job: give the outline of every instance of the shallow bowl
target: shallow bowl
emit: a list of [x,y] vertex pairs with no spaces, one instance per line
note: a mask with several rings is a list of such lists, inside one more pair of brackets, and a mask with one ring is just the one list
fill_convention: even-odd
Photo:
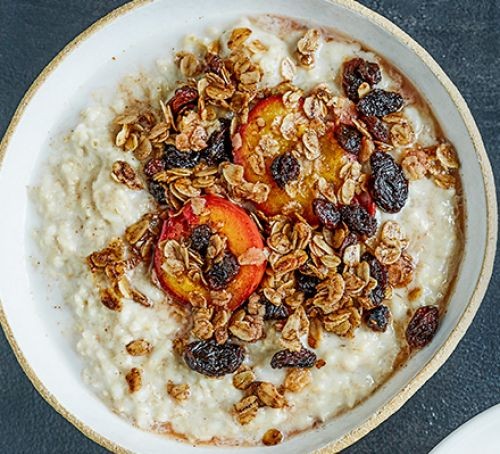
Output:
[[[65,311],[55,309],[55,301],[50,299],[46,282],[32,272],[29,232],[25,221],[30,218],[27,188],[36,163],[52,139],[73,125],[94,90],[105,88],[113,89],[124,75],[149,67],[161,53],[176,46],[184,33],[197,33],[211,25],[224,25],[242,15],[269,13],[282,14],[334,28],[365,44],[394,64],[421,90],[451,142],[455,144],[462,164],[461,171],[465,200],[465,240],[462,261],[446,315],[433,342],[415,356],[383,386],[359,406],[321,427],[293,438],[268,450],[277,453],[301,453],[323,448],[325,452],[333,452],[346,447],[367,433],[400,408],[448,358],[471,322],[485,292],[491,274],[496,242],[497,218],[494,183],[490,166],[479,132],[461,95],[429,54],[407,35],[387,20],[352,0],[182,0],[138,0],[116,10],[92,26],[70,44],[48,65],[29,90],[19,106],[0,146],[0,206],[4,209],[0,226],[1,249],[0,266],[0,320],[7,337],[21,365],[41,395],[59,412],[87,436],[112,451],[121,452],[161,453],[220,452],[216,447],[194,448],[165,437],[134,428],[110,411],[84,384],[80,374],[81,362],[69,337],[71,318]],[[258,452],[262,448],[241,448],[248,453]]]

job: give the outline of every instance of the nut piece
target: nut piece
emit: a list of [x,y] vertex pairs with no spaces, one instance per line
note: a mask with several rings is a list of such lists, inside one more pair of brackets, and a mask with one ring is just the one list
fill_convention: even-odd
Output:
[[140,190],[144,188],[144,186],[132,167],[125,161],[117,161],[113,164],[111,176],[114,180],[118,182],[126,185],[129,189],[134,190]]
[[272,428],[267,431],[264,435],[262,441],[264,445],[269,446],[273,446],[278,444],[282,442],[283,440],[283,435],[278,429]]
[[248,424],[250,422],[256,417],[258,409],[258,400],[256,396],[252,395],[244,398],[234,405],[234,415],[238,422],[242,425]]
[[312,380],[312,375],[309,369],[290,369],[285,379],[284,384],[285,389],[292,392],[298,392],[305,388]]
[[142,373],[140,369],[134,367],[126,374],[125,378],[128,384],[129,389],[130,393],[133,393],[139,390],[142,386]]
[[174,384],[170,379],[166,386],[167,390],[167,393],[173,398],[179,402],[183,401],[189,398],[190,394],[190,388],[188,384]]
[[283,408],[287,403],[284,397],[278,390],[274,384],[267,382],[262,382],[257,389],[257,395],[261,402],[266,406],[274,408]]
[[256,379],[254,372],[246,367],[242,367],[240,371],[236,373],[233,377],[233,385],[238,389],[243,390],[247,389],[250,385]]
[[139,339],[132,341],[126,345],[126,349],[128,353],[132,356],[143,356],[148,354],[152,351],[152,347],[150,343],[143,339]]

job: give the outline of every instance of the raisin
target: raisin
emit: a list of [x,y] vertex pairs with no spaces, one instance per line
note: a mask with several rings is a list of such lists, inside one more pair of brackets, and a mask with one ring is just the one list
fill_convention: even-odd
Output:
[[368,130],[374,139],[381,142],[388,143],[390,136],[390,130],[388,125],[383,121],[379,118],[375,116],[369,116],[363,118]]
[[370,276],[374,278],[377,282],[377,286],[370,292],[370,297],[374,305],[380,305],[385,298],[385,290],[387,286],[388,278],[388,274],[385,266],[381,264],[375,256],[368,252],[365,252],[361,258],[361,261],[364,261],[368,263],[370,270]]
[[168,104],[171,108],[172,112],[175,117],[181,114],[186,110],[195,108],[198,98],[198,92],[196,88],[192,87],[186,85],[186,86],[181,87],[176,90],[173,97],[168,101]]
[[285,367],[298,368],[310,368],[314,366],[316,362],[317,357],[314,352],[305,348],[303,348],[299,351],[282,350],[275,353],[271,361],[271,367],[275,369],[280,369]]
[[395,92],[391,92],[380,89],[375,89],[362,98],[357,105],[358,111],[363,115],[368,117],[369,116],[383,117],[390,114],[398,111],[403,107],[404,101],[402,96]]
[[221,126],[219,130],[214,132],[210,137],[207,147],[201,152],[201,157],[208,165],[212,166],[217,165],[223,162],[233,160],[232,151],[232,146],[230,134],[230,120],[224,119],[220,121]]
[[297,180],[300,174],[300,164],[294,156],[289,153],[286,153],[275,158],[272,163],[270,168],[272,177],[276,183],[280,188],[284,188],[287,183],[291,181]]
[[437,307],[433,306],[425,306],[418,308],[410,321],[406,331],[406,336],[408,343],[411,348],[422,348],[431,342],[437,330],[439,323],[439,311]]
[[209,376],[218,377],[235,372],[243,362],[244,358],[244,350],[242,346],[232,343],[226,343],[219,346],[214,340],[209,341],[197,341],[187,345],[184,352],[184,359],[189,368],[199,373]]
[[342,84],[345,92],[348,98],[355,102],[358,102],[359,98],[358,90],[362,83],[367,82],[371,87],[381,81],[381,74],[379,65],[375,63],[372,63],[360,58],[355,58],[345,63],[343,69],[343,77]]
[[185,152],[177,150],[174,145],[167,145],[163,157],[166,169],[179,168],[193,168],[200,162],[201,154],[195,151],[189,151]]
[[167,205],[167,201],[166,196],[165,189],[162,184],[156,181],[151,181],[149,184],[149,191],[156,201],[161,205]]
[[282,304],[278,306],[274,305],[265,298],[263,298],[265,306],[265,311],[264,320],[282,320],[288,318],[289,314],[289,310],[286,306]]
[[346,224],[350,231],[359,235],[365,235],[369,237],[373,236],[375,234],[377,227],[377,221],[375,217],[371,216],[365,208],[360,205],[347,205],[340,208],[342,221]]
[[318,217],[320,224],[331,230],[335,228],[340,221],[341,218],[340,213],[334,204],[325,199],[317,198],[313,202],[313,210],[316,216]]
[[408,181],[405,177],[402,169],[389,154],[378,151],[371,156],[370,161],[372,169],[372,177],[370,183],[370,188],[371,194],[377,206],[388,213],[398,213],[404,206],[408,198]]
[[210,238],[212,235],[212,230],[208,224],[202,224],[194,227],[191,233],[190,240],[190,248],[198,252],[202,255],[206,255],[207,250],[209,243]]
[[221,290],[227,287],[236,276],[241,268],[235,255],[228,251],[227,250],[222,259],[218,262],[213,264],[212,267],[207,270],[205,274],[206,279],[209,286],[212,290]]
[[316,287],[321,281],[318,277],[302,273],[299,271],[295,272],[296,283],[298,290],[303,292],[306,298],[310,298],[314,296],[317,292]]
[[165,163],[164,159],[156,158],[149,160],[144,167],[144,174],[149,177],[151,177],[156,174],[164,170],[165,170]]
[[375,331],[385,332],[389,323],[391,315],[389,308],[383,305],[381,305],[367,312],[365,316],[365,321],[368,327]]
[[361,149],[361,144],[363,136],[356,128],[345,124],[340,124],[335,130],[335,137],[341,147],[346,151],[355,155],[358,155]]

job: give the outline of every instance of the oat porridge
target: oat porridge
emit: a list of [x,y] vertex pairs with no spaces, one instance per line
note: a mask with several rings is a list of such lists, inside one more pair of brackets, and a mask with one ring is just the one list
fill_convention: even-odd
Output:
[[125,78],[112,101],[95,101],[83,113],[75,129],[54,144],[42,178],[32,192],[41,223],[35,235],[50,274],[61,277],[64,298],[75,314],[76,348],[85,361],[83,379],[114,412],[143,429],[172,435],[187,442],[235,445],[276,444],[354,407],[378,388],[416,350],[430,343],[446,310],[447,298],[459,260],[461,236],[461,197],[457,155],[442,134],[423,98],[391,65],[359,44],[327,30],[306,27],[287,19],[266,16],[242,20],[224,32],[211,30],[205,37],[187,36],[183,49],[159,62],[155,71]]

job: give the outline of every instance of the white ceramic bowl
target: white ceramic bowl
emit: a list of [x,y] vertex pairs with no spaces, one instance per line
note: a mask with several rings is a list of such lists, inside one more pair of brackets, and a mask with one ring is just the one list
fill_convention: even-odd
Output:
[[[47,148],[49,140],[74,124],[81,109],[85,107],[89,96],[96,88],[113,87],[125,75],[151,65],[161,52],[173,47],[186,32],[200,32],[210,25],[228,23],[242,15],[266,13],[284,14],[335,28],[366,44],[393,63],[424,93],[449,139],[456,145],[462,165],[461,171],[466,201],[466,237],[463,260],[448,311],[433,342],[414,357],[378,391],[355,409],[317,429],[291,439],[269,451],[279,453],[307,452],[328,445],[327,450],[338,450],[354,442],[398,409],[446,360],[471,322],[483,296],[491,274],[496,241],[497,216],[494,185],[490,166],[478,131],[467,107],[457,90],[430,56],[410,38],[388,21],[351,0],[150,0],[129,3],[92,26],[72,43],[46,68],[23,99],[1,144],[0,203],[2,207],[0,273],[1,323],[20,363],[38,390],[51,405],[89,437],[113,451],[131,451],[145,453],[186,453],[196,451],[192,446],[180,444],[170,439],[134,428],[112,413],[84,384],[80,375],[81,363],[67,334],[70,317],[63,311],[55,309],[45,282],[38,276],[31,273],[29,233],[26,223],[29,208],[26,188],[40,156]],[[197,452],[220,452],[216,447],[202,447]],[[262,448],[244,448],[249,454]]]

